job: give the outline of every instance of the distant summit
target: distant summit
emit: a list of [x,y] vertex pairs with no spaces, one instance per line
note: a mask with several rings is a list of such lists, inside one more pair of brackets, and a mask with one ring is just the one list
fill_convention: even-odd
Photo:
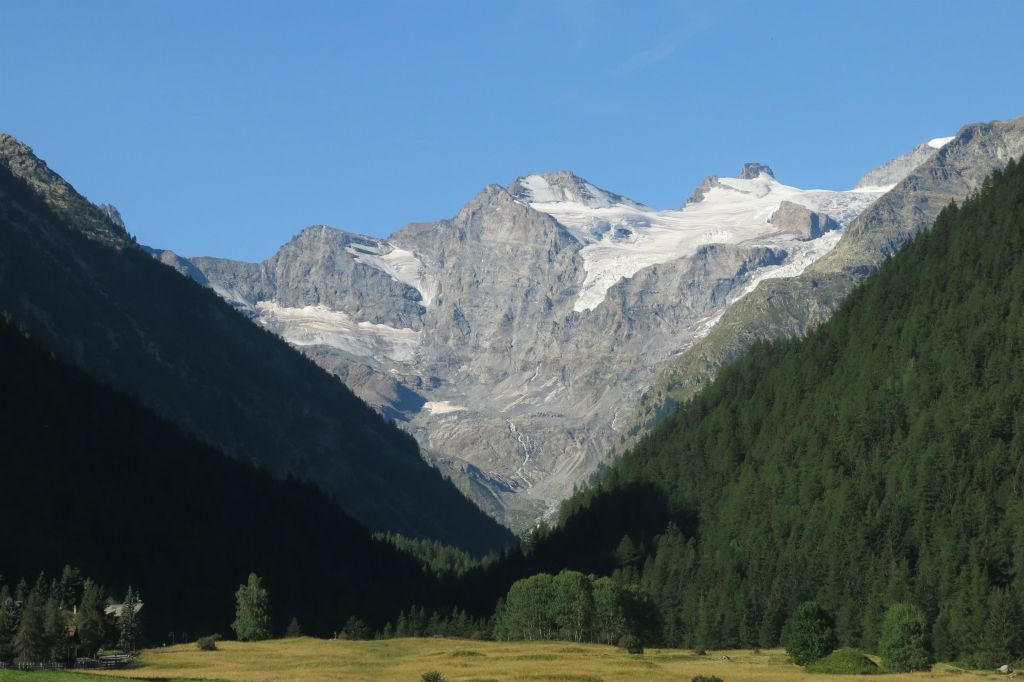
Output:
[[525,204],[540,203],[574,203],[590,208],[604,208],[616,205],[623,205],[638,207],[642,205],[628,198],[602,189],[569,171],[560,171],[550,173],[536,174],[518,178],[508,187],[508,192],[518,201]]
[[[683,206],[683,207],[701,202],[712,188],[721,186],[720,177],[715,175],[711,175],[706,177],[693,191]],[[755,179],[761,175],[765,174],[774,179],[775,178],[773,170],[768,165],[755,162],[749,162],[743,164],[737,177],[739,179],[748,180]]]
[[742,164],[743,165],[738,176],[739,179],[747,179],[745,180],[755,179],[762,174],[766,174],[773,178],[775,177],[772,169],[767,165],[754,162],[750,162]]

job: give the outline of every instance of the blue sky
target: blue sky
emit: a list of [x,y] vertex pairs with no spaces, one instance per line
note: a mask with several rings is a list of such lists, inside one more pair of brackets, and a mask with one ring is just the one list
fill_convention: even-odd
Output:
[[656,207],[678,207],[706,174],[734,175],[743,161],[767,162],[789,184],[835,188],[851,187],[862,172],[932,137],[952,134],[964,123],[1024,115],[1024,3],[1017,0],[957,2],[686,1],[606,2],[584,0],[407,2],[249,2],[0,0],[0,129],[18,136],[92,201],[115,203],[141,242],[190,255],[214,255],[250,260],[264,259],[305,225],[320,223],[377,235],[387,235],[408,223],[449,217],[484,186],[534,172],[571,169],[591,182]]

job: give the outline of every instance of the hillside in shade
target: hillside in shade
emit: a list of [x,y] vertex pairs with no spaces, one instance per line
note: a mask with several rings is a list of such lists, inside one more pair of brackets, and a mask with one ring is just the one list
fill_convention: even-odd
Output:
[[106,211],[92,205],[13,137],[0,137],[0,308],[36,339],[101,383],[133,395],[155,413],[230,456],[255,463],[277,476],[291,475],[314,482],[369,528],[441,540],[480,554],[511,540],[511,534],[466,500],[452,484],[422,459],[415,441],[391,425],[344,386],[271,333],[259,328],[206,288],[178,274],[150,257]]
[[0,465],[0,576],[34,578],[40,570],[55,577],[66,563],[75,566],[121,595],[129,584],[142,593],[149,642],[165,642],[169,632],[203,634],[217,631],[228,634],[234,611],[233,593],[251,570],[263,575],[271,594],[273,630],[279,635],[292,617],[297,617],[309,634],[327,635],[338,630],[352,614],[380,627],[400,609],[433,593],[433,581],[414,559],[377,540],[314,485],[289,478],[283,481],[248,463],[230,459],[147,410],[131,397],[101,386],[26,337],[9,319],[0,318],[0,441],[3,453]]

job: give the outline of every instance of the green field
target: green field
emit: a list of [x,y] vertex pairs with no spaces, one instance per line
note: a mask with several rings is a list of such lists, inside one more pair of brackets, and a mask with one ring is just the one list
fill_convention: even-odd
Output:
[[[358,681],[417,682],[425,671],[439,670],[449,682],[588,682],[638,680],[689,682],[696,675],[715,675],[727,682],[762,682],[863,680],[863,676],[813,675],[789,663],[782,650],[709,652],[705,657],[688,650],[650,650],[642,656],[632,656],[607,646],[558,642],[502,643],[447,639],[400,639],[359,642],[302,638],[251,643],[221,642],[217,652],[201,652],[192,644],[144,651],[137,666],[122,671],[97,673],[23,673],[0,671],[0,682],[90,682],[90,676],[105,675],[142,679],[262,681],[332,682]],[[940,664],[930,673],[882,675],[876,678],[883,682],[902,680],[977,680],[1000,675],[963,671]]]

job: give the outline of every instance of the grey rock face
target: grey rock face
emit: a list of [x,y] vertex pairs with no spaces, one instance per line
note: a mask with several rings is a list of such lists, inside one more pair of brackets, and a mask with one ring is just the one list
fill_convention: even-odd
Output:
[[773,177],[775,177],[771,168],[767,165],[754,162],[750,162],[742,164],[743,165],[738,176],[741,179],[756,179],[759,175],[764,174]]
[[141,248],[163,264],[173,268],[183,275],[205,286],[209,286],[209,282],[205,275],[193,264],[187,259],[179,256],[171,250],[164,250],[154,249],[143,245]]
[[110,204],[98,204],[97,207],[112,223],[122,229],[125,229],[125,223],[120,213],[116,207]]
[[719,186],[719,177],[713,175],[705,178],[693,191],[685,203],[684,206],[701,202],[704,199],[707,192],[714,187]]
[[805,240],[817,238],[826,232],[841,228],[839,223],[826,214],[815,212],[799,204],[787,201],[782,201],[779,207],[769,220],[780,229],[798,235]]
[[269,260],[258,264],[239,263],[220,259],[199,257],[189,259],[215,286],[224,297],[242,306],[254,306],[256,302],[273,300],[285,307],[321,306],[350,313],[360,320],[397,327],[420,329],[423,310],[421,293],[407,284],[398,281],[385,272],[359,260],[380,250],[380,240],[343,232],[323,226],[305,228]]
[[[265,263],[249,264],[205,258],[190,259],[217,292],[250,312],[257,322],[278,333],[415,436],[425,455],[483,508],[518,531],[553,513],[574,486],[586,481],[612,449],[671,406],[657,394],[659,372],[695,357],[693,367],[705,370],[718,362],[706,349],[713,340],[732,352],[769,331],[739,323],[731,312],[739,307],[767,317],[771,329],[805,329],[825,318],[848,289],[821,276],[806,285],[782,286],[839,243],[837,232],[882,192],[801,191],[778,184],[764,164],[745,164],[740,179],[763,178],[752,192],[732,179],[708,178],[682,212],[655,212],[566,172],[520,177],[507,189],[491,184],[449,220],[410,225],[383,241],[322,227],[306,229]],[[607,288],[585,289],[595,272],[606,278]],[[656,415],[638,422],[635,410],[643,401]],[[736,206],[750,206],[749,218],[737,218]],[[677,386],[693,380],[676,372]],[[762,291],[780,292],[764,299]]]
[[900,181],[916,168],[936,154],[937,149],[926,143],[917,146],[909,152],[887,162],[866,173],[858,183],[857,187],[884,186],[894,185]]
[[[528,205],[538,198],[604,207],[613,195],[569,173],[520,178],[508,189],[490,185],[449,220],[408,226],[385,240],[374,240],[323,227],[307,229],[265,263],[249,264],[206,258],[190,259],[215,290],[251,312],[257,321],[290,341],[418,439],[426,456],[455,480],[462,490],[505,523],[520,530],[553,513],[558,502],[595,471],[659,367],[675,355],[764,270],[783,265],[791,255],[787,245],[709,244],[635,272],[612,286],[597,307],[583,311],[574,308],[587,273],[583,250],[590,245],[553,217]],[[401,283],[380,268],[380,261],[358,262],[351,253],[361,245],[376,254],[399,253],[417,269],[416,288]],[[632,211],[641,205],[624,200],[614,205]],[[606,243],[618,243],[618,236],[609,232]]]

